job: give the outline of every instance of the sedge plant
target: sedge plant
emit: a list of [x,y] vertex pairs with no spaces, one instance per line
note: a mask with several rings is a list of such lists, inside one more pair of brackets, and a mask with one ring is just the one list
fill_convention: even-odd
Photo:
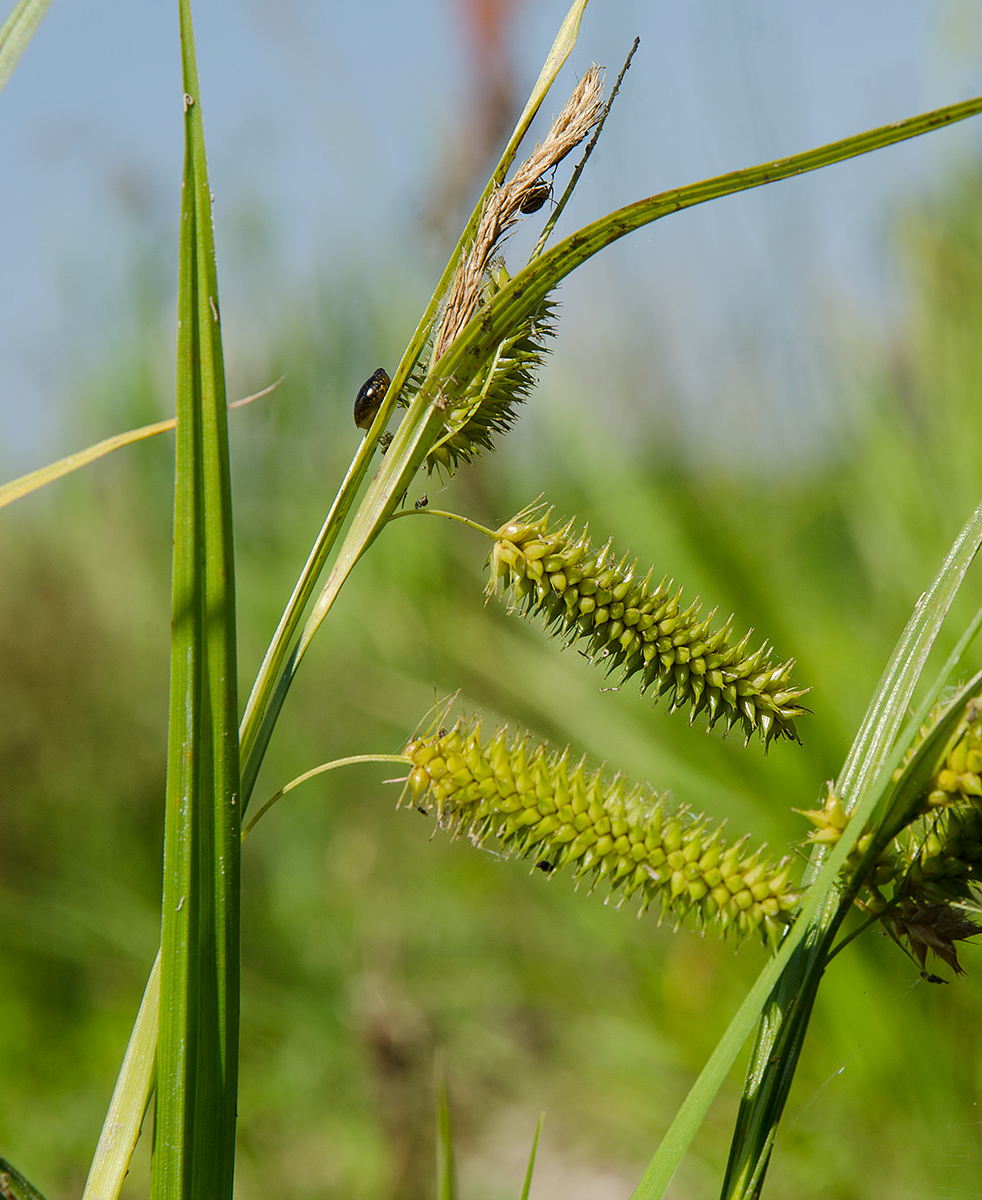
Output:
[[[202,116],[189,0],[180,0],[185,156],[181,217],[171,669],[161,940],[85,1188],[85,1200],[115,1200],[153,1095],[152,1192],[156,1200],[219,1199],[233,1195],[240,995],[240,843],[272,804],[314,774],[369,760],[395,765],[403,797],[452,835],[527,858],[544,876],[564,872],[677,924],[687,920],[737,938],[758,937],[773,951],[637,1184],[635,1200],[663,1196],[710,1103],[756,1025],[757,1030],[721,1196],[759,1196],[821,978],[839,951],[865,927],[883,927],[929,979],[929,951],[958,972],[957,943],[978,931],[972,917],[982,860],[982,673],[960,683],[982,612],[967,628],[911,718],[908,712],[932,647],[982,540],[982,505],[973,513],[913,612],[880,681],[844,766],[819,806],[798,805],[812,827],[808,863],[769,854],[749,835],[738,838],[644,783],[606,772],[505,726],[486,733],[479,719],[441,704],[395,755],[356,755],[309,770],[250,811],[259,770],[306,652],[359,561],[388,527],[419,516],[454,517],[486,537],[491,596],[505,597],[515,614],[542,621],[559,642],[682,718],[768,745],[807,737],[807,685],[771,646],[707,610],[664,572],[613,546],[602,534],[537,502],[489,530],[459,514],[404,508],[408,487],[422,472],[448,479],[505,436],[534,390],[537,372],[560,328],[555,292],[563,278],[609,244],[673,212],[888,146],[982,112],[980,97],[803,153],[641,199],[549,246],[549,239],[611,108],[602,69],[586,72],[539,143],[521,152],[526,133],[576,39],[585,0],[573,3],[522,115],[392,375],[378,369],[358,395],[354,417],[365,433],[334,498],[239,715],[232,510],[220,309]],[[521,220],[540,220],[550,184],[576,151],[582,155],[525,263],[507,263],[507,238]],[[0,87],[48,5],[21,0],[0,31]],[[5,503],[131,440],[161,432],[163,424],[118,437],[6,487]],[[443,1075],[438,1088],[438,1194],[456,1196],[449,1096]],[[3,1195],[37,1196],[35,1188],[0,1159]],[[843,938],[842,925],[857,910],[860,924]]]

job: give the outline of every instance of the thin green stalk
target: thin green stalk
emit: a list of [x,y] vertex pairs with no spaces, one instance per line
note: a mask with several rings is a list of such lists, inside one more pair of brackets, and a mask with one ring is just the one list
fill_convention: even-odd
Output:
[[[263,708],[256,704],[243,743],[243,795],[247,800],[254,786],[263,758],[284,701],[306,649],[356,562],[384,527],[442,428],[442,413],[430,403],[428,390],[424,387],[414,399],[393,440],[353,520],[328,579],[296,644],[290,652]],[[272,686],[273,676],[268,671],[265,678]]]
[[437,1127],[436,1150],[436,1200],[457,1200],[457,1184],[453,1140],[452,1117],[445,1062],[441,1057],[437,1066],[437,1088],[436,1105]]
[[492,541],[496,539],[495,532],[464,516],[449,511],[426,508],[405,510],[393,513],[389,518],[390,522],[403,517],[430,516],[442,517],[453,520],[467,526],[484,535]]
[[243,840],[259,820],[277,801],[301,784],[312,778],[340,767],[364,763],[393,763],[410,767],[412,761],[403,755],[390,755],[369,754],[351,756],[320,765],[303,773],[282,787],[269,798],[262,805],[250,818],[241,829]]

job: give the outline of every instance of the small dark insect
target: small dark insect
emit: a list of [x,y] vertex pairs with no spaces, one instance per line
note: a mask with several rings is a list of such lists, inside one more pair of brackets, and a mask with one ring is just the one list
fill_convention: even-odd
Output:
[[552,185],[547,183],[541,177],[528,189],[522,202],[519,207],[519,211],[524,214],[532,214],[541,209],[552,193]]
[[423,493],[415,502],[414,506],[416,510],[420,510],[426,508],[428,504],[428,497],[427,493]]
[[536,867],[546,873],[552,873],[555,869],[554,863],[544,860],[536,863]]
[[356,426],[368,430],[385,396],[391,381],[384,369],[378,368],[362,386],[357,394],[354,404],[353,415]]

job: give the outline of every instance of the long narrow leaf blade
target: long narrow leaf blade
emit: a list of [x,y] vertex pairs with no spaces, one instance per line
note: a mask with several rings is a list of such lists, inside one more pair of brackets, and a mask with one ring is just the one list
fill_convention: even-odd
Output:
[[232,1196],[238,1044],[239,978],[239,793],[233,556],[226,403],[210,200],[189,0],[180,0],[185,122],[185,163],[181,219],[173,599],[170,715],[165,832],[157,1107],[152,1180],[153,1200],[228,1200]]
[[0,89],[3,88],[50,5],[51,0],[19,0],[0,28]]
[[[121,433],[110,437],[0,486],[0,508],[37,490],[121,448],[176,428],[176,418],[169,418],[164,420]],[[228,406],[230,410],[244,406],[273,390],[282,379],[259,392],[234,402]]]
[[605,216],[574,233],[519,271],[459,336],[454,346],[442,357],[438,366],[443,378],[448,378],[462,366],[465,374],[473,361],[481,361],[507,330],[533,311],[563,278],[608,245],[661,217],[719,198],[813,171],[932,131],[982,113],[982,97],[978,97],[884,126],[793,156],[722,175],[643,199]]
[[[900,756],[899,748],[888,754],[897,719],[903,714],[946,614],[982,541],[982,504],[961,530],[929,590],[921,597],[893,653],[847,761],[880,764],[873,778],[864,772],[868,789],[858,800],[855,815],[810,888],[799,915],[776,956],[761,972],[686,1098],[632,1196],[632,1200],[660,1200],[710,1106],[780,978],[801,943],[807,938],[809,947],[821,954],[821,930],[831,919],[826,903],[840,870],[859,837],[867,819]],[[766,1046],[767,1053],[777,1040],[779,1024],[775,1019],[773,1034]]]
[[529,1159],[520,1200],[528,1200],[530,1190],[533,1176],[538,1146],[544,1119],[544,1113],[542,1113],[537,1124]]
[[[263,754],[299,658],[295,652],[284,670],[304,609],[314,593],[317,582],[365,476],[375,448],[423,348],[441,300],[453,276],[461,254],[472,239],[487,195],[506,175],[520,143],[560,69],[575,44],[582,16],[588,0],[573,0],[517,125],[484,191],[479,198],[397,368],[390,387],[368,433],[355,456],[270,643],[245,708],[240,732],[244,765],[243,796],[247,804]],[[411,412],[403,424],[415,418]]]
[[160,987],[160,957],[158,953],[146,987],[143,999],[127,1048],[86,1183],[82,1200],[117,1200],[139,1135],[144,1115],[154,1088]]
[[[892,777],[910,737],[896,741],[915,689],[948,611],[982,542],[982,504],[959,533],[929,589],[920,597],[884,672],[848,756],[835,790],[853,816],[839,844],[822,868],[811,890],[827,897],[843,862],[892,787]],[[816,917],[804,951],[782,978],[761,1019],[733,1141],[722,1195],[727,1198],[755,1197],[759,1192],[807,1027],[817,987],[825,966],[830,938],[852,900],[848,894],[836,904],[828,903]],[[909,736],[918,729],[975,632],[974,621],[905,728]],[[957,719],[957,708],[977,686],[977,676],[958,699],[932,736],[942,738],[947,724]]]
[[174,428],[176,423],[174,418],[162,421],[110,437],[0,486],[0,508],[31,493],[120,448]]

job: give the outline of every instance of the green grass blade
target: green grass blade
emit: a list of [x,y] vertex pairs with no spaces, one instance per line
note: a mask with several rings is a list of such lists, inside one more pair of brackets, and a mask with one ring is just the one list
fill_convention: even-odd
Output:
[[[0,486],[0,508],[37,490],[44,486],[77,470],[120,448],[176,428],[176,418],[169,418],[158,422],[154,423],[110,437]],[[253,395],[234,402],[228,406],[230,410],[244,406],[273,390],[283,380],[279,380],[272,385]]]
[[903,141],[982,113],[982,97],[978,97],[868,131],[797,155],[722,175],[643,199],[607,215],[577,231],[522,269],[460,334],[452,348],[441,358],[438,369],[444,379],[459,371],[465,378],[475,363],[483,361],[507,330],[513,328],[539,305],[559,281],[605,247],[653,221],[680,210],[824,167]]
[[0,1200],[45,1200],[44,1196],[5,1160],[0,1157]]
[[457,1188],[453,1141],[452,1117],[445,1063],[438,1063],[436,1107],[437,1127],[436,1150],[436,1192],[437,1200],[457,1200]]
[[239,795],[233,555],[226,405],[210,198],[189,3],[180,0],[185,122],[185,164],[181,215],[173,600],[170,715],[165,831],[157,1106],[152,1179],[153,1200],[225,1200],[232,1196],[238,1047],[239,979]]
[[440,303],[463,252],[472,239],[487,195],[507,175],[520,143],[560,69],[575,44],[580,22],[588,0],[574,0],[563,22],[525,108],[485,190],[481,194],[395,372],[387,394],[346,475],[270,643],[245,708],[240,729],[243,766],[243,802],[247,805],[268,741],[300,657],[290,649],[321,574],[366,475],[380,437],[396,407],[397,400],[424,347]]
[[537,1150],[545,1114],[541,1113],[534,1136],[520,1200],[528,1200],[534,1169]]
[[0,90],[4,86],[50,5],[51,0],[20,0],[15,5],[0,29]]
[[140,1132],[144,1115],[154,1088],[160,987],[160,957],[158,953],[146,987],[143,999],[127,1048],[86,1183],[82,1200],[117,1200]]
[[[980,504],[959,533],[929,589],[920,598],[882,677],[836,786],[844,801],[857,801],[880,768],[903,722],[928,655],[968,568],[982,544],[982,508]],[[920,707],[917,729],[936,698],[936,694],[925,698]],[[945,680],[940,678],[936,686],[939,691]]]
[[0,508],[33,492],[122,447],[174,428],[177,421],[171,418],[108,438],[0,486]]
[[[875,811],[884,807],[894,790],[893,775],[910,740],[921,724],[978,629],[978,617],[972,622],[912,718],[906,724],[903,738],[896,739],[928,656],[968,568],[982,544],[982,504],[960,532],[928,590],[922,595],[891,656],[848,756],[836,788],[852,818],[840,842],[823,866],[818,858],[812,872],[821,871],[812,888],[829,898],[802,950],[784,976],[761,1018],[721,1194],[724,1200],[735,1200],[758,1195],[797,1063],[819,983],[835,931],[851,905],[855,886],[838,898],[829,896],[839,869]],[[958,718],[958,707],[978,686],[978,675],[959,694],[922,751],[919,770],[929,772],[928,756],[933,744],[946,737],[949,724]],[[870,864],[896,830],[898,815],[890,811],[882,836],[875,839],[867,858]],[[904,807],[902,795],[890,809]],[[854,878],[861,879],[863,864]]]
[[[846,762],[863,765],[852,777],[866,779],[866,793],[857,796],[855,815],[840,840],[826,858],[804,900],[798,917],[776,956],[761,972],[689,1093],[632,1196],[632,1200],[660,1200],[716,1094],[762,1011],[766,1040],[759,1039],[748,1077],[747,1093],[755,1108],[766,1108],[771,1098],[759,1082],[765,1059],[778,1044],[791,1045],[804,1036],[804,1025],[784,1027],[799,1000],[805,1005],[824,967],[827,939],[840,908],[834,897],[830,900],[838,875],[875,805],[892,782],[892,773],[903,753],[903,745],[891,747],[928,654],[967,570],[982,542],[982,508],[980,504],[958,536],[929,590],[922,596],[898,642]],[[746,1113],[741,1114],[746,1128],[769,1129],[774,1120],[757,1123]],[[766,1154],[767,1132],[757,1143],[757,1152]],[[780,1086],[780,1078],[774,1077],[770,1088]],[[870,768],[878,762],[879,766],[871,780]]]

